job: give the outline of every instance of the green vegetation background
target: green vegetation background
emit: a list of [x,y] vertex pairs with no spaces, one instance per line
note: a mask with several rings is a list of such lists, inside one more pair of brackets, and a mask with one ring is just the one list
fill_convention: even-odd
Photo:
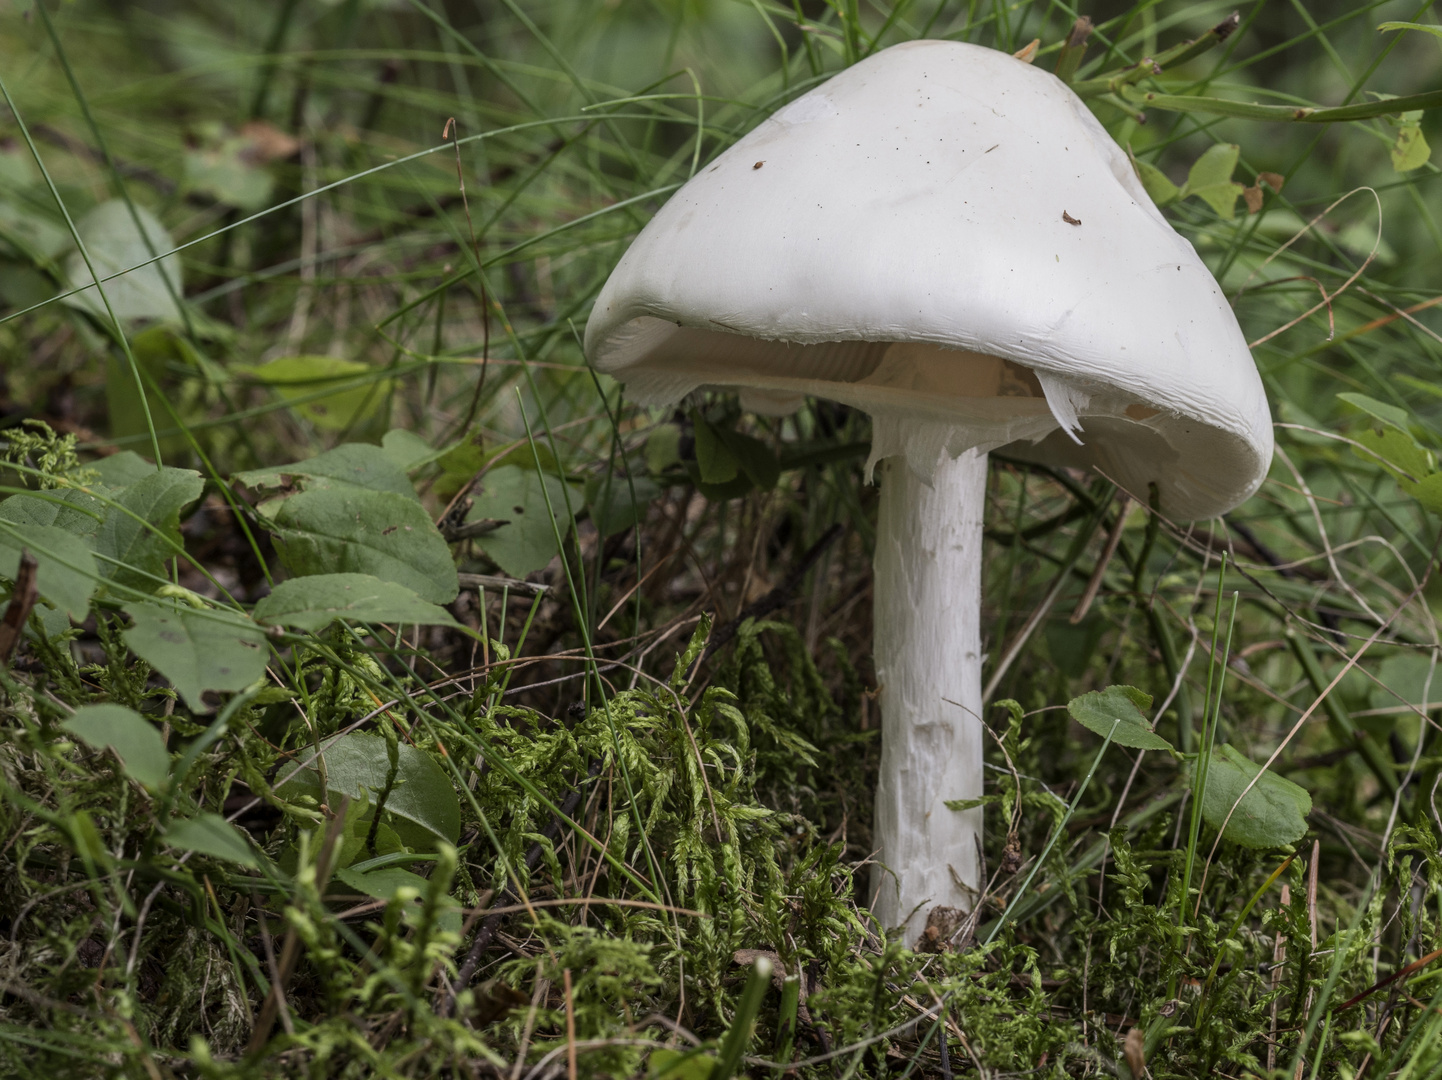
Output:
[[[19,1076],[769,1076],[1435,1076],[1442,1070],[1436,696],[1442,257],[1436,140],[1442,37],[1429,3],[1265,0],[1231,4],[794,0],[274,0],[254,3],[7,0],[0,11],[0,422],[5,437],[0,561],[9,612],[0,639],[0,1073]],[[1093,477],[993,459],[983,626],[998,704],[988,717],[987,888],[966,924],[912,943],[870,921],[864,903],[877,740],[868,589],[876,490],[862,483],[867,418],[817,401],[782,421],[746,416],[723,394],[671,413],[641,409],[584,367],[578,340],[596,290],[639,227],[689,175],[780,105],[877,48],[924,35],[1019,51],[1072,80],[1233,299],[1279,421],[1277,462],[1259,495],[1224,520],[1178,527]],[[1096,710],[1150,724],[1173,750],[1135,751],[1110,740]],[[1215,831],[1264,762],[1246,821]],[[1095,23],[1084,55],[1063,46],[1079,14]]]

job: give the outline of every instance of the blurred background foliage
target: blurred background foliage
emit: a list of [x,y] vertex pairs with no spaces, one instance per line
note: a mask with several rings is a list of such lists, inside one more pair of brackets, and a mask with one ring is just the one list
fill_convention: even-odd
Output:
[[[1327,1010],[1436,946],[1436,580],[1442,317],[1436,111],[1319,124],[1174,110],[1123,97],[1091,98],[1236,307],[1281,425],[1272,477],[1224,522],[1166,523],[1102,481],[996,458],[988,513],[987,676],[1027,717],[1011,730],[997,712],[991,777],[1017,811],[989,816],[983,929],[1015,909],[991,947],[923,953],[886,939],[860,907],[878,728],[870,667],[869,564],[876,489],[864,485],[866,417],[822,401],[780,421],[745,416],[724,394],[667,413],[629,406],[614,381],[589,373],[579,348],[589,303],[639,227],[687,177],[787,101],[877,48],[920,36],[974,41],[1053,69],[1080,14],[1096,25],[1075,80],[1121,70],[1222,24],[1235,8],[1236,30],[1143,88],[1298,108],[1365,103],[1435,91],[1442,70],[1439,36],[1380,27],[1434,20],[1423,1],[1112,2],[938,0],[27,0],[0,3],[0,422],[9,433],[9,489],[86,481],[48,426],[121,485],[116,450],[197,469],[208,487],[174,524],[191,561],[173,566],[173,586],[242,615],[271,590],[276,552],[247,471],[304,461],[339,445],[383,444],[451,545],[464,589],[449,609],[476,641],[441,624],[407,638],[332,629],[277,643],[270,698],[226,698],[214,681],[181,701],[121,636],[120,600],[102,595],[89,617],[50,643],[43,632],[18,654],[6,684],[1,1060],[18,1074],[82,1067],[99,1075],[658,1075],[688,1033],[808,1072],[1260,1074],[1305,1055],[1314,1076],[1436,1068],[1435,974],[1402,982],[1349,1011]],[[1189,752],[1204,732],[1220,599],[1240,595],[1215,722],[1218,742],[1311,793],[1310,833],[1271,887],[1283,850],[1221,844],[1183,947],[1168,896],[1177,889],[1190,766],[1111,751],[1069,813],[1101,743],[1062,707],[1084,691],[1131,683],[1154,696],[1159,729]],[[281,773],[314,739],[357,726],[393,697],[392,748],[447,766],[446,744],[509,764],[462,774],[432,843],[359,817],[317,829]],[[201,765],[172,796],[198,815],[226,814],[243,828],[188,841],[189,866],[157,852],[169,804],[98,755],[74,757],[59,722],[92,703],[122,703]],[[638,880],[670,882],[666,908],[576,916],[567,908],[464,934],[447,897],[469,907],[595,894],[650,903]],[[746,979],[759,954],[799,976],[811,1005]],[[92,291],[65,212],[102,276],[157,258],[108,287],[118,327]],[[201,689],[228,700],[247,728],[211,744]],[[287,1007],[266,996],[278,965],[271,935],[298,942]],[[327,890],[327,871],[379,903],[367,923]],[[458,1018],[447,1015],[434,972],[474,979]],[[415,857],[410,878],[372,881],[382,854]],[[700,641],[672,673],[705,614],[726,632],[700,657]],[[961,1025],[939,1040],[927,1009],[944,994]],[[551,811],[568,804],[613,862]],[[708,1056],[667,1075],[724,1078]],[[568,1011],[584,1042],[578,1065],[566,1059]]]

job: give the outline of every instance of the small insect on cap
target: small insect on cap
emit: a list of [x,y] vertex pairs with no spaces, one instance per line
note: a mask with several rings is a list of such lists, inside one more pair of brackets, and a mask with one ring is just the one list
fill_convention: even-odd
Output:
[[880,51],[783,108],[695,175],[644,228],[604,286],[586,328],[585,351],[594,366],[623,380],[634,401],[671,404],[699,387],[740,388],[746,408],[782,414],[811,394],[863,409],[874,417],[872,461],[903,454],[916,473],[928,479],[942,453],[1000,448],[1038,461],[1096,467],[1141,498],[1157,483],[1163,512],[1180,520],[1222,514],[1254,493],[1267,472],[1274,443],[1265,392],[1236,319],[1210,272],[1152,204],[1125,155],[1075,94],[1056,77],[1003,53],[959,42],[917,41]]

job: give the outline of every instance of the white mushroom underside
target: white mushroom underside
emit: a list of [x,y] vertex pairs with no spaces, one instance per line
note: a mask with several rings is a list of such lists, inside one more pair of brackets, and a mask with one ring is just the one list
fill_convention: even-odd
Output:
[[795,410],[807,396],[822,397],[863,410],[873,417],[872,449],[867,472],[887,457],[903,456],[916,476],[929,483],[938,461],[973,449],[983,453],[1002,447],[1011,455],[1050,463],[1098,469],[1142,500],[1148,500],[1150,483],[1158,486],[1163,512],[1177,520],[1209,515],[1232,498],[1237,476],[1253,476],[1255,451],[1245,440],[1137,398],[1123,389],[1059,377],[990,355],[923,342],[846,341],[800,344],[687,327],[654,317],[640,317],[630,323],[616,352],[629,360],[618,374],[632,399],[645,405],[671,405],[698,388],[739,389],[744,408],[778,416]]

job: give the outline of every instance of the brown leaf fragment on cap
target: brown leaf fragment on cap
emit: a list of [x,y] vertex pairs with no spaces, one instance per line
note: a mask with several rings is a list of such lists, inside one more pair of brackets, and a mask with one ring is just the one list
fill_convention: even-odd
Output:
[[1040,38],[1034,38],[1025,46],[1013,54],[1015,58],[1029,64],[1034,60],[1040,44]]
[[1064,210],[1061,218],[1067,223],[1074,226],[1080,226],[1082,223],[1080,219],[1074,218],[1067,212]]
[[753,166],[753,170],[761,169],[764,164],[764,160],[756,161]]
[[1257,181],[1258,185],[1265,185],[1271,188],[1274,193],[1280,193],[1282,189],[1285,179],[1283,175],[1273,172],[1260,172],[1257,177]]
[[1259,184],[1243,188],[1242,195],[1249,212],[1254,213],[1259,212],[1263,204],[1264,194]]
[[1140,1028],[1132,1027],[1127,1033],[1124,1043],[1123,1052],[1128,1066],[1133,1076],[1139,1080],[1144,1075],[1145,1063],[1145,1043],[1144,1034]]

